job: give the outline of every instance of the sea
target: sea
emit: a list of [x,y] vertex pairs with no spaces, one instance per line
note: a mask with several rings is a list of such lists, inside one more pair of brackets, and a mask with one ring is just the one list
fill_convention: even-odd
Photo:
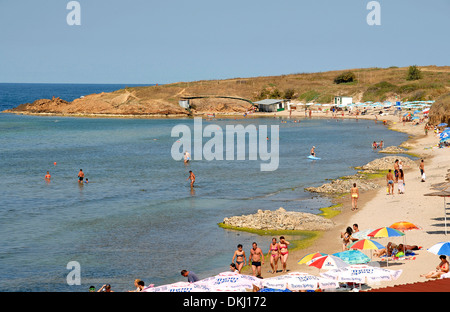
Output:
[[[261,171],[262,160],[250,158],[247,150],[245,159],[193,160],[188,164],[171,156],[172,148],[180,138],[173,135],[173,129],[182,125],[194,130],[194,120],[190,118],[171,119],[83,118],[52,116],[31,116],[0,113],[0,292],[85,292],[91,285],[97,288],[109,283],[114,291],[134,290],[134,279],[141,279],[147,284],[162,285],[186,280],[179,272],[184,269],[195,272],[200,278],[205,278],[228,270],[237,245],[241,243],[248,255],[253,241],[267,253],[272,236],[224,229],[217,225],[227,217],[255,213],[259,210],[274,210],[282,207],[287,210],[319,214],[321,208],[332,205],[331,198],[304,191],[305,187],[322,185],[331,179],[356,173],[356,168],[384,155],[372,151],[371,142],[383,140],[386,146],[397,145],[408,139],[406,134],[389,130],[381,123],[367,120],[303,118],[280,118],[271,114],[266,118],[245,117],[202,119],[202,125],[224,129],[228,126],[243,126],[268,127],[269,140],[279,140],[279,164],[275,171]],[[68,101],[93,93],[108,92],[136,85],[70,84],[4,84],[0,85],[0,111],[43,98],[59,97]],[[188,179],[189,170],[196,174],[195,187],[191,190]],[[81,168],[90,183],[79,183],[77,177]],[[313,145],[320,160],[306,159]],[[271,126],[279,127],[279,137],[271,137]],[[51,175],[50,182],[43,179],[48,170]],[[303,238],[286,235],[286,239],[299,240]],[[210,138],[202,138],[204,145]]]

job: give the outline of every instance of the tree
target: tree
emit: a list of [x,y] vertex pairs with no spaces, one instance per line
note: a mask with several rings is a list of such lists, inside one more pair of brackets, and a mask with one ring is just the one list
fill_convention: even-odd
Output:
[[352,72],[345,72],[339,75],[334,79],[334,83],[338,84],[343,83],[347,83],[356,81],[356,77],[354,73]]
[[288,89],[286,90],[285,90],[284,94],[284,98],[287,99],[292,99],[294,97],[295,91],[294,89]]
[[406,80],[418,80],[422,78],[422,73],[420,69],[415,65],[409,67],[407,75]]

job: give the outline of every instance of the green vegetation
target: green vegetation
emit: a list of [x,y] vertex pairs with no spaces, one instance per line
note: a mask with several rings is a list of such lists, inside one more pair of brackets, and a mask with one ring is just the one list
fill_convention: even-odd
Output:
[[336,77],[335,76],[334,83],[337,84],[346,83],[350,83],[356,81],[356,75],[352,72],[348,71],[341,74]]
[[423,76],[421,70],[415,65],[409,67],[407,75],[406,80],[410,81],[411,80],[418,80],[423,78]]

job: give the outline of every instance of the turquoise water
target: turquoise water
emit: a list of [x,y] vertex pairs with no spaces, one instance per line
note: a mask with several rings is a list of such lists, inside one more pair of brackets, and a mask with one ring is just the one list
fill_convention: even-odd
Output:
[[[280,207],[290,210],[318,213],[318,209],[330,205],[329,200],[304,191],[304,187],[320,185],[327,179],[355,173],[353,166],[362,165],[381,155],[371,151],[371,141],[384,140],[386,146],[398,144],[408,138],[405,134],[389,131],[383,126],[372,121],[309,119],[296,123],[275,118],[204,120],[203,125],[213,124],[223,128],[227,125],[279,125],[280,159],[278,171],[260,172],[260,161],[243,160],[219,161],[193,161],[188,165],[172,159],[170,151],[177,138],[170,137],[172,128],[179,124],[193,125],[192,119],[104,119],[19,116],[0,113],[1,194],[0,217],[0,291],[86,291],[91,284],[97,287],[109,282],[114,290],[123,291],[132,289],[135,277],[157,285],[184,280],[179,273],[182,269],[192,270],[202,278],[227,270],[236,246],[240,242],[249,251],[254,240],[266,251],[272,237],[225,230],[216,225],[226,217],[254,213],[259,209],[276,209]],[[79,261],[81,268],[81,286],[69,286],[65,280],[69,271],[65,266],[71,261]],[[189,169],[197,175],[195,193],[191,192],[187,179]],[[305,158],[314,144],[321,161],[311,161]],[[76,179],[79,169],[83,169],[90,184],[79,184]],[[43,181],[47,169],[52,176],[50,184]]]

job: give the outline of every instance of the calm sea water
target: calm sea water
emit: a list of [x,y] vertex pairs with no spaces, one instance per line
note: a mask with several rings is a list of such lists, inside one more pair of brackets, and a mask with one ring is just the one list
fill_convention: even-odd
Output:
[[[283,206],[287,210],[319,213],[318,209],[330,205],[329,199],[305,192],[304,187],[320,185],[328,179],[355,173],[354,166],[362,165],[382,155],[371,152],[371,141],[384,140],[386,146],[397,145],[408,138],[405,134],[390,131],[372,121],[305,119],[298,123],[275,118],[203,120],[203,125],[213,124],[224,129],[226,125],[279,125],[280,161],[278,171],[260,172],[260,160],[193,161],[188,165],[171,158],[171,147],[177,139],[170,136],[172,128],[183,123],[192,128],[193,119],[109,119],[19,116],[0,113],[1,194],[0,213],[0,291],[86,291],[91,284],[97,287],[109,282],[116,291],[132,290],[135,278],[158,285],[185,280],[179,273],[182,269],[192,270],[202,278],[227,270],[237,243],[242,243],[247,252],[255,240],[265,253],[272,237],[220,229],[217,224],[229,216],[255,213],[259,209],[276,209]],[[69,100],[94,92],[111,91],[124,86],[100,85],[44,85],[45,93],[38,85],[20,84],[0,84],[0,107],[4,109],[54,95]],[[81,286],[68,286],[66,279],[70,271],[66,266],[71,261],[77,261],[81,267]],[[195,192],[191,192],[187,178],[190,169],[197,175]],[[311,161],[305,158],[314,144],[321,161]],[[79,184],[76,177],[81,168],[91,183]],[[50,183],[43,181],[47,170],[53,176]]]

